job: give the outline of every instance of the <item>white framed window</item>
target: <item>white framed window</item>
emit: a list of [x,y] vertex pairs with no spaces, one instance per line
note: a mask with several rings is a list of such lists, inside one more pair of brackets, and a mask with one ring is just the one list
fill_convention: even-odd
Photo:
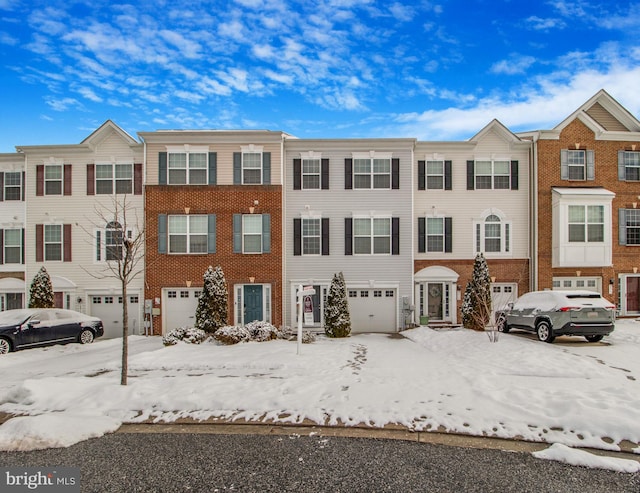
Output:
[[192,254],[207,253],[208,225],[208,215],[168,215],[168,221],[169,253]]
[[242,215],[242,241],[243,253],[262,253],[262,236],[263,228],[262,215],[258,214]]
[[63,166],[56,164],[46,164],[44,167],[44,191],[45,195],[62,195],[63,191]]
[[640,209],[626,209],[625,212],[626,234],[626,245],[640,245]]
[[302,189],[321,189],[321,160],[318,158],[303,158],[301,163],[302,171]]
[[353,159],[353,189],[391,189],[391,158],[381,157],[358,157]]
[[133,164],[96,164],[95,169],[95,190],[96,194],[113,194],[115,190],[115,194],[131,194],[133,191]]
[[62,225],[54,225],[44,224],[44,261],[62,261],[63,237],[63,229]]
[[302,218],[302,255],[321,255],[321,218]]
[[510,161],[506,160],[477,160],[474,167],[475,173],[475,189],[509,189],[511,180]]
[[568,150],[567,158],[567,162],[569,173],[568,180],[586,180],[586,152],[583,150]]
[[600,243],[604,242],[604,206],[596,205],[582,206],[584,205],[568,205],[568,241],[571,243]]
[[380,254],[391,254],[391,218],[356,218],[353,219],[353,251],[355,255]]
[[208,156],[207,152],[168,152],[167,160],[168,178],[168,184],[175,185],[187,184],[192,185],[203,185],[208,183]]
[[22,200],[22,172],[18,171],[19,172],[4,172],[4,200],[9,201],[17,200],[16,201]]
[[22,229],[4,229],[4,264],[22,264]]
[[[96,246],[96,262],[107,261],[115,261],[123,259],[124,235],[124,230],[121,224],[115,220],[107,223],[103,229],[95,230]],[[127,238],[131,239],[133,235],[132,229],[126,231]]]
[[445,165],[444,160],[427,160],[426,163],[426,189],[435,189],[440,190],[444,189],[445,185]]
[[262,152],[242,152],[242,184],[262,184]]
[[640,181],[640,151],[621,151],[621,157],[622,163],[618,163],[624,167],[624,179],[627,181]]
[[445,252],[445,226],[443,217],[426,217],[426,252]]
[[510,221],[506,221],[502,216],[496,213],[490,213],[485,215],[483,219],[474,224],[475,232],[474,231],[475,241],[475,253],[494,254],[511,254],[511,244],[512,240],[511,235],[512,230]]

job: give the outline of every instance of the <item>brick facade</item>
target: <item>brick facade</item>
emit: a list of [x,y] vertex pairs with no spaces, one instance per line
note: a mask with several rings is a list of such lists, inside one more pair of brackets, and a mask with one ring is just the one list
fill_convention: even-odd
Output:
[[[161,298],[161,289],[167,287],[185,287],[188,280],[192,287],[202,287],[204,273],[209,265],[222,267],[229,289],[229,323],[234,320],[233,300],[234,286],[238,284],[249,284],[251,276],[256,284],[270,284],[272,292],[272,323],[277,326],[282,325],[282,187],[278,185],[259,185],[183,186],[168,185],[164,186],[147,186],[145,194],[146,234],[146,274],[145,299]],[[158,254],[158,214],[186,214],[185,208],[189,209],[189,214],[216,214],[216,254]],[[255,254],[233,253],[233,214],[248,214],[257,199],[254,214],[271,214],[271,253]],[[161,317],[154,317],[154,333],[162,334]]]
[[[633,267],[640,267],[640,251],[637,246],[618,245],[618,210],[622,208],[632,208],[632,204],[639,201],[640,183],[622,181],[618,180],[618,150],[630,150],[632,145],[638,145],[638,141],[604,140],[597,140],[593,130],[577,118],[560,131],[559,140],[540,139],[537,143],[538,161],[538,290],[551,289],[553,277],[576,277],[578,268],[552,268],[552,187],[602,187],[616,194],[612,206],[612,232],[613,266],[579,268],[582,277],[600,277],[602,281],[602,295],[618,305],[618,274],[633,272]],[[595,160],[595,180],[583,181],[570,181],[561,179],[561,149],[576,149],[576,143],[579,149],[594,150]],[[612,280],[613,282],[611,295],[608,290]]]

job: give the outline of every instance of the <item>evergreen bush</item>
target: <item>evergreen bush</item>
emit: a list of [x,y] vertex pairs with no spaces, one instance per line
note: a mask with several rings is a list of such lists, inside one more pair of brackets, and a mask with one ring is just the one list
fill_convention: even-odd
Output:
[[43,265],[35,275],[31,284],[30,289],[29,308],[54,308],[55,306],[53,289],[50,277]]
[[213,333],[228,323],[228,298],[227,283],[222,269],[219,265],[214,269],[210,265],[203,275],[203,289],[198,301],[195,317],[195,327],[208,333]]
[[325,334],[329,337],[348,337],[351,331],[351,327],[346,288],[344,277],[342,271],[333,276],[324,310]]

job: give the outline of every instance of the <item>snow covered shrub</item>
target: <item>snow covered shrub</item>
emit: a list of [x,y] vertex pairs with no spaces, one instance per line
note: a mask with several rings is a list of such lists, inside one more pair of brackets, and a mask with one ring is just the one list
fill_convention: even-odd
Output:
[[214,332],[227,324],[228,314],[228,294],[227,283],[221,267],[217,266],[214,271],[213,266],[209,266],[203,276],[203,289],[198,301],[195,317],[196,318],[195,327],[210,333]]
[[240,342],[246,342],[250,340],[251,336],[250,332],[246,327],[240,326],[225,326],[218,329],[213,335],[214,339],[219,342],[223,344],[228,345],[236,344]]
[[463,323],[466,328],[483,331],[490,321],[492,306],[490,279],[488,266],[482,252],[476,256],[473,271],[472,278],[465,291],[463,303],[461,309],[463,317]]
[[188,343],[199,344],[206,340],[208,336],[203,330],[190,327],[180,327],[172,330],[162,338],[162,341],[165,346],[174,345],[181,341]]
[[351,331],[351,327],[346,288],[344,277],[342,271],[334,275],[329,290],[324,311],[325,325],[324,329],[327,336],[332,337],[348,337]]
[[[287,326],[279,330],[277,335],[279,339],[290,341],[297,341],[297,330],[293,330],[292,328]],[[308,344],[312,343],[316,341],[316,335],[312,332],[308,330],[303,330],[302,335],[302,344]]]
[[29,308],[55,308],[53,289],[49,274],[47,272],[44,265],[35,275],[31,284],[30,289]]
[[277,338],[278,334],[278,330],[275,326],[270,323],[263,321],[254,321],[245,325],[245,329],[249,331],[250,339],[255,341],[262,342],[272,340]]
[[303,331],[302,336],[302,344],[310,344],[315,342],[316,341],[316,337],[314,333],[309,331]]

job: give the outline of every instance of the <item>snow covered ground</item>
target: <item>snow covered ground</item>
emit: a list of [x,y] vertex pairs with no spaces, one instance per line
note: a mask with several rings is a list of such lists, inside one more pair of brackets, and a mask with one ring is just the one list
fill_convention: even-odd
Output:
[[[139,422],[150,418],[169,422],[181,417],[262,420],[297,423],[305,419],[321,424],[369,425],[379,427],[395,422],[415,430],[440,430],[549,442],[563,445],[618,450],[622,440],[640,444],[640,321],[620,320],[614,332],[601,343],[589,344],[581,338],[558,338],[554,344],[539,343],[532,334],[519,333],[501,334],[498,343],[491,343],[486,334],[462,329],[437,331],[422,327],[403,332],[404,339],[377,334],[363,334],[344,339],[319,338],[315,343],[302,346],[301,355],[296,355],[296,342],[275,341],[224,346],[215,344],[162,346],[160,337],[130,336],[129,385],[119,386],[121,340],[98,341],[88,347],[75,344],[12,353],[0,356],[0,412],[21,414],[0,426],[0,450],[24,450],[68,445],[115,430],[122,422]],[[552,458],[572,456],[567,449],[548,449]],[[618,470],[640,470],[635,460]]]

